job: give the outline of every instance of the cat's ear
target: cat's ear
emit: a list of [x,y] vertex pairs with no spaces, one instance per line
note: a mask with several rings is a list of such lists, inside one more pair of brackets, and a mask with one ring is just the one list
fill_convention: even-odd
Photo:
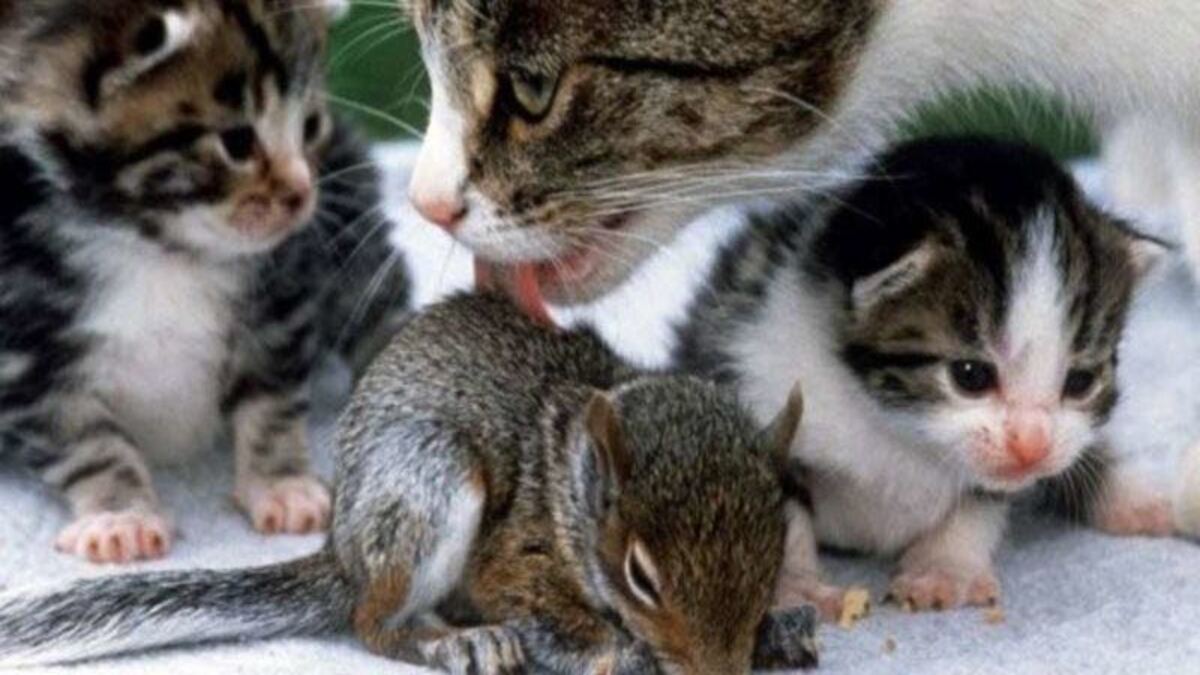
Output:
[[932,241],[926,241],[902,256],[896,261],[879,271],[854,281],[852,292],[853,305],[856,311],[867,311],[881,302],[904,292],[923,277],[936,259],[937,245]]
[[1127,239],[1130,256],[1134,269],[1139,279],[1144,279],[1156,271],[1173,250],[1169,244],[1156,238],[1145,235],[1133,230],[1127,230]]
[[784,408],[776,417],[764,432],[765,449],[769,454],[772,462],[782,470],[788,465],[791,454],[791,450],[800,428],[804,412],[804,398],[800,384],[798,382],[791,391]]
[[632,471],[632,457],[629,451],[625,434],[618,410],[607,394],[598,392],[593,395],[586,409],[584,416],[584,425],[592,449],[596,476],[602,494],[609,498],[613,498],[619,494],[630,478]]

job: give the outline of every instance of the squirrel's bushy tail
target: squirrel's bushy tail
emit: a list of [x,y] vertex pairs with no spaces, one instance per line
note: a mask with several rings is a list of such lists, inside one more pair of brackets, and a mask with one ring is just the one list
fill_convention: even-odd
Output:
[[323,552],[311,557],[270,567],[224,571],[189,571],[137,574],[76,581],[56,587],[24,591],[14,590],[0,593],[0,668],[65,663],[165,647],[215,642],[330,633],[343,629],[349,622],[354,595],[352,587],[343,579],[331,554]]

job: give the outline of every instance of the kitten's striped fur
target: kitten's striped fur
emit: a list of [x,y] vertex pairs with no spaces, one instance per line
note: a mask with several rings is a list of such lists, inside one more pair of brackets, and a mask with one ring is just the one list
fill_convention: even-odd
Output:
[[[991,141],[962,139],[923,141],[900,148],[882,158],[863,181],[823,208],[784,211],[761,219],[725,253],[713,282],[716,293],[702,295],[683,334],[677,358],[680,366],[733,384],[763,414],[764,405],[799,379],[809,394],[808,416],[796,453],[812,473],[815,533],[822,543],[874,553],[904,554],[894,591],[919,607],[991,600],[997,591],[989,562],[1004,526],[1005,496],[1055,476],[1059,500],[1103,522],[1102,511],[1086,512],[1117,489],[1100,431],[1118,396],[1114,377],[1120,337],[1134,288],[1161,247],[1086,204],[1073,181],[1051,159],[1031,149]],[[799,593],[828,606],[827,589],[814,579],[816,560],[799,560]]]
[[30,0],[10,9],[0,28],[0,59],[21,67],[0,84],[0,178],[6,190],[0,217],[0,451],[33,469],[68,498],[77,520],[59,537],[59,547],[92,560],[123,561],[165,554],[171,534],[151,483],[145,455],[170,455],[206,448],[226,418],[231,424],[237,459],[237,498],[261,530],[297,532],[321,528],[329,515],[328,491],[310,474],[306,436],[307,380],[323,341],[363,364],[374,331],[385,327],[407,301],[406,270],[387,243],[388,228],[378,215],[374,170],[357,141],[331,118],[324,104],[322,62],[327,10],[301,0]]

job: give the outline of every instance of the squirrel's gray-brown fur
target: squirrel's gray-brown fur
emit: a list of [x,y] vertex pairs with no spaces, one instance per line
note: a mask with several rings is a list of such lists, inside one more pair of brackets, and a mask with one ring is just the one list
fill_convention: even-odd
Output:
[[747,673],[755,667],[801,667],[815,664],[813,610],[767,615],[783,554],[785,523],[784,460],[803,407],[796,393],[778,419],[764,432],[729,394],[695,378],[641,375],[621,362],[591,332],[546,333],[497,297],[463,296],[433,308],[408,323],[363,380],[341,423],[334,526],[327,549],[309,559],[257,570],[165,573],[80,581],[51,592],[12,592],[0,596],[0,665],[87,659],[139,649],[212,641],[324,633],[350,627],[374,652],[463,672]]

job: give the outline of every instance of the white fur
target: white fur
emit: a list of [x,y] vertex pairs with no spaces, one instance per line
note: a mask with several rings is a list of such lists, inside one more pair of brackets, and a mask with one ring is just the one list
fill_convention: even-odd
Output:
[[413,575],[410,593],[404,608],[396,618],[407,617],[433,608],[444,599],[460,584],[476,539],[482,519],[486,501],[484,493],[475,485],[466,484],[451,499],[451,505],[444,522],[438,528],[439,540],[433,552],[422,562]]
[[[1002,379],[1001,393],[977,398],[957,395],[948,375],[941,377],[948,403],[926,413],[885,411],[864,392],[857,378],[840,360],[836,338],[829,333],[835,309],[829,293],[802,278],[798,271],[785,268],[769,290],[762,313],[729,338],[748,401],[764,424],[771,419],[795,382],[800,382],[806,395],[806,417],[794,451],[812,467],[817,536],[823,543],[884,554],[900,551],[947,519],[967,488],[977,486],[1006,491],[1019,490],[1035,480],[1064,470],[1096,436],[1086,414],[1060,400],[1069,354],[1065,303],[1047,214],[1031,226],[1030,254],[1014,271],[1014,292],[1003,334],[1011,350],[992,345],[992,355]],[[1051,452],[1044,465],[1021,480],[994,478],[993,472],[1007,467],[1006,438],[1012,415],[1031,416],[1048,430]]]
[[431,103],[428,127],[410,181],[410,201],[419,204],[462,201],[467,177],[467,162],[465,146],[466,123],[461,112],[455,108],[450,99],[439,56],[432,48],[424,50],[431,87]]
[[1002,383],[1006,395],[1039,405],[1052,405],[1059,400],[1067,367],[1070,347],[1067,331],[1067,302],[1060,278],[1060,263],[1053,242],[1053,212],[1043,211],[1035,217],[1040,221],[1030,226],[1033,236],[1028,255],[1014,273],[1012,281],[1011,310],[1007,317],[1001,352],[994,354],[995,360],[1005,364],[1006,380]]
[[164,460],[208,448],[220,426],[221,373],[228,357],[228,340],[233,327],[233,301],[241,286],[239,268],[200,264],[184,256],[165,253],[155,245],[124,238],[103,237],[80,254],[91,258],[84,264],[98,274],[81,328],[87,337],[96,341],[83,367],[95,395],[146,450]]
[[846,91],[828,114],[827,123],[775,162],[789,168],[827,169],[859,165],[893,140],[900,124],[926,103],[951,92],[988,85],[1026,88],[1054,94],[1102,123],[1150,111],[1186,127],[1200,125],[1200,73],[1193,65],[1200,56],[1200,4],[1187,0],[1003,0],[889,0]]
[[743,393],[762,423],[770,422],[796,382],[800,382],[806,397],[805,421],[793,450],[816,469],[812,487],[814,501],[818,504],[816,530],[821,542],[847,548],[888,553],[900,550],[944,518],[959,497],[962,486],[958,472],[891,431],[855,379],[835,355],[835,340],[828,332],[832,309],[789,270],[772,287],[759,321],[746,325],[731,341],[746,386]]
[[352,4],[350,0],[323,0],[323,6],[332,18],[336,20],[340,19],[347,15],[352,8]]

